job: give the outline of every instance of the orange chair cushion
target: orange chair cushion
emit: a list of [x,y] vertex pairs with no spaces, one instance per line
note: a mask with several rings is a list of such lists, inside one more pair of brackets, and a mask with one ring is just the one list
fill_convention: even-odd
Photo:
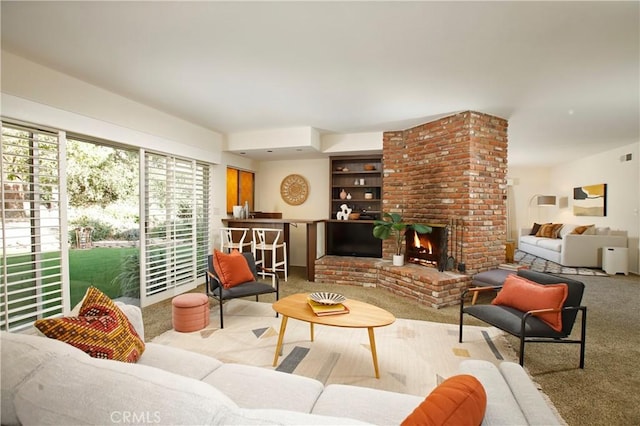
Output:
[[243,283],[255,281],[255,278],[246,259],[237,249],[228,254],[222,252],[214,248],[213,258],[214,256],[214,268],[224,288],[229,288]]
[[[545,285],[534,282],[511,273],[506,279],[501,290],[498,293],[492,304],[497,305],[508,306],[524,312],[542,309],[561,309],[563,306],[568,294],[568,289],[567,285],[562,283]],[[550,326],[556,331],[562,331],[562,316],[561,312],[552,312],[535,315]]]
[[446,380],[436,387],[414,411],[401,422],[402,426],[427,426],[446,425],[453,426],[467,425],[479,426],[482,422],[486,411],[487,397],[483,385],[472,375],[456,375]]
[[140,358],[145,349],[145,344],[125,315],[111,299],[95,287],[89,287],[77,317],[69,317],[42,319],[36,320],[35,327],[48,337],[65,342],[82,350],[92,357],[134,363]]

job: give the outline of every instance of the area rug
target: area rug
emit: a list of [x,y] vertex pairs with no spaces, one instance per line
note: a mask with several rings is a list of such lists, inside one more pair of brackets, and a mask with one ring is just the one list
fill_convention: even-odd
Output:
[[492,327],[464,326],[464,343],[458,343],[458,326],[405,319],[397,319],[392,325],[374,329],[380,375],[379,380],[375,377],[367,330],[315,325],[315,340],[310,342],[310,328],[308,323],[292,319],[288,321],[282,352],[277,367],[272,367],[281,319],[276,318],[270,304],[238,299],[225,303],[225,329],[219,329],[218,310],[212,310],[210,325],[202,331],[182,333],[171,330],[156,337],[152,342],[178,347],[212,356],[224,362],[247,364],[314,378],[326,384],[336,383],[362,386],[423,396],[428,394],[441,380],[457,373],[459,363],[466,359],[483,359],[498,364],[504,360],[515,361],[515,353],[500,330]]
[[544,272],[558,274],[580,275],[591,276],[609,276],[600,269],[594,268],[570,267],[566,267],[559,264],[516,249],[514,256],[514,261],[519,264],[528,266],[532,270],[539,272]]

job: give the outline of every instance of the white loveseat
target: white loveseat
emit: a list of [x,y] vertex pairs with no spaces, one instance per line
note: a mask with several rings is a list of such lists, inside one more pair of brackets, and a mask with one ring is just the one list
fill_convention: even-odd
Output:
[[[23,424],[54,425],[136,423],[198,425],[211,424],[238,425],[261,424],[398,424],[422,402],[424,397],[346,385],[333,384],[326,386],[314,379],[257,367],[223,363],[211,357],[159,344],[149,343],[137,364],[92,358],[76,348],[56,340],[34,335],[0,332],[1,361],[1,413],[3,425]],[[460,373],[475,375],[487,392],[487,407],[483,424],[533,424],[544,425],[559,424],[558,419],[519,364],[505,362],[498,368],[487,361],[469,360],[461,364]],[[142,337],[143,331],[139,308],[127,305],[123,309]]]
[[605,227],[599,228],[593,227],[593,233],[585,234],[571,234],[578,225],[570,224],[563,224],[557,238],[547,238],[530,235],[532,228],[521,228],[519,234],[518,249],[522,251],[568,267],[602,267],[602,247],[627,247],[627,232],[611,230]]

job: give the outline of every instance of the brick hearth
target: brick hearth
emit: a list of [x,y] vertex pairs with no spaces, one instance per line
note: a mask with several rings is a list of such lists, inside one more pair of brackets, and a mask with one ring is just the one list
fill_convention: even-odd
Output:
[[392,266],[391,261],[375,258],[335,256],[325,256],[316,261],[315,272],[316,282],[331,283],[338,285],[351,285],[367,287],[378,287],[386,289],[395,294],[413,299],[422,304],[438,308],[457,304],[463,290],[467,288],[471,280],[470,276],[446,271],[441,273],[435,267],[427,267],[414,264],[406,264],[401,267]]

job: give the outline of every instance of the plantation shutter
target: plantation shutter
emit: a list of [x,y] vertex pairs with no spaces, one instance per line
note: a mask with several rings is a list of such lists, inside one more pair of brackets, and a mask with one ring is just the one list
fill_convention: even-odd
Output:
[[68,258],[66,247],[66,219],[60,205],[64,205],[64,176],[59,172],[64,166],[64,132],[55,132],[2,122],[2,166],[1,178],[2,204],[1,208],[2,224],[2,285],[0,289],[0,330],[15,331],[30,327],[36,319],[63,314],[68,298]]
[[144,184],[143,196],[144,202],[142,242],[141,256],[144,260],[141,299],[142,307],[181,293],[195,287],[199,276],[204,276],[208,243],[208,213],[209,167],[194,160],[187,160],[155,153],[145,153],[143,166]]
[[196,171],[194,188],[196,191],[196,227],[197,231],[196,236],[197,245],[196,258],[196,273],[198,278],[204,278],[207,270],[207,256],[209,252],[209,205],[210,199],[209,195],[210,191],[210,169],[209,165],[201,163],[196,163]]

